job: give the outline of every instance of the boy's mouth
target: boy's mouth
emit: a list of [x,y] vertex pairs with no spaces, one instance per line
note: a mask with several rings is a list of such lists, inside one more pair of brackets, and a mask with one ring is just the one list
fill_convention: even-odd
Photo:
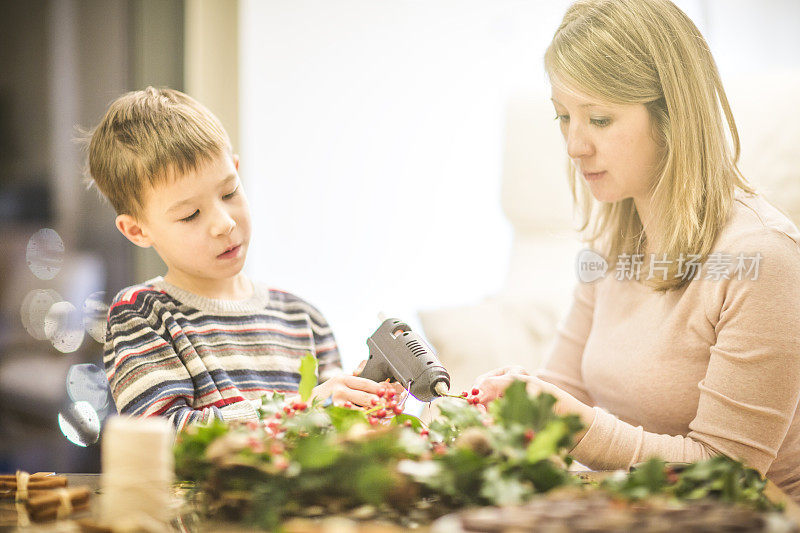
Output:
[[241,249],[241,244],[235,245],[227,249],[222,253],[217,256],[218,259],[225,259],[234,258],[238,256]]

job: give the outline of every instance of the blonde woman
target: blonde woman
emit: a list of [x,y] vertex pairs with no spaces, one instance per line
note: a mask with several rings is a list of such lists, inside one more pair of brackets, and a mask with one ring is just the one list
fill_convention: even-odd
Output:
[[796,226],[750,188],[736,167],[740,141],[717,69],[706,42],[690,19],[668,0],[591,0],[575,2],[568,10],[545,55],[545,67],[552,85],[552,100],[571,164],[569,183],[583,215],[586,241],[610,263],[606,276],[591,283],[578,283],[569,313],[560,327],[545,366],[532,377],[522,368],[502,368],[477,379],[483,404],[501,394],[514,378],[525,379],[531,392],[546,391],[556,396],[559,412],[578,414],[586,425],[571,453],[576,460],[594,469],[621,469],[656,455],[668,461],[695,461],[722,454],[741,460],[771,479],[795,499],[800,500],[800,235]]

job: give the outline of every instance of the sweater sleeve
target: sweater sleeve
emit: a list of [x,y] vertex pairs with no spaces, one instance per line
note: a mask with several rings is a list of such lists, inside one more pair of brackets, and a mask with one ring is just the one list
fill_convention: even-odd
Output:
[[325,381],[336,375],[343,373],[341,359],[336,341],[331,328],[322,314],[314,307],[310,305],[309,317],[313,338],[315,353],[318,363],[318,375],[320,383]]
[[575,459],[593,468],[604,469],[624,468],[653,456],[669,461],[691,462],[722,454],[735,458],[765,474],[776,457],[797,409],[800,396],[800,250],[797,243],[780,232],[765,229],[736,242],[749,257],[761,253],[757,279],[751,275],[716,281],[703,280],[707,320],[714,325],[716,340],[710,349],[709,362],[705,376],[698,384],[700,395],[697,413],[689,425],[690,431],[687,436],[655,434],[628,424],[595,407],[595,418],[587,433],[571,452]]
[[194,383],[188,369],[176,352],[171,336],[165,323],[165,312],[159,302],[159,292],[152,289],[140,289],[120,293],[109,310],[108,327],[104,351],[104,365],[114,400],[120,413],[136,416],[166,416],[178,430],[191,423],[205,423],[217,419],[250,418],[256,417],[255,409],[246,400],[229,402],[224,406],[211,406],[200,409],[191,408],[195,393]]
[[536,372],[536,376],[559,387],[587,405],[595,405],[587,391],[583,380],[581,368],[583,352],[593,323],[593,318],[595,291],[595,283],[588,284],[579,282],[574,290],[572,304],[565,318],[559,325],[553,342],[544,363],[543,367]]

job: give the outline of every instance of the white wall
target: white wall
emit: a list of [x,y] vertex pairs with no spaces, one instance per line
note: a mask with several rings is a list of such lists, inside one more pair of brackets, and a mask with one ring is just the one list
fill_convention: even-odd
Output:
[[499,207],[502,109],[509,92],[522,86],[543,86],[540,56],[567,3],[484,2],[453,0],[433,2],[333,1],[244,1],[241,7],[241,171],[253,205],[255,232],[247,268],[253,276],[295,292],[315,303],[330,319],[341,345],[347,367],[365,356],[364,340],[378,324],[376,315],[380,310],[413,322],[417,308],[472,301],[498,289],[505,274],[510,234]]
[[[499,289],[506,272],[511,231],[503,217],[499,202],[503,107],[510,95],[523,89],[547,92],[540,59],[569,1],[385,0],[243,0],[240,4],[240,87],[242,175],[251,200],[254,217],[254,235],[247,269],[252,276],[306,297],[327,315],[339,339],[346,368],[366,356],[364,341],[376,326],[379,310],[414,322],[417,309],[472,302]],[[699,0],[677,2],[706,34],[724,76],[769,65],[797,65],[800,1],[780,0],[763,1]]]

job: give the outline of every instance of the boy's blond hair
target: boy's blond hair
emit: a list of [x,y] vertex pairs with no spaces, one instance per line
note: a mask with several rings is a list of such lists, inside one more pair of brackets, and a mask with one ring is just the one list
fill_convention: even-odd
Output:
[[88,146],[88,168],[90,179],[110,202],[118,214],[127,214],[139,219],[143,213],[144,197],[147,186],[153,187],[187,173],[225,152],[232,153],[230,140],[221,123],[208,109],[187,95],[173,89],[147,87],[146,89],[125,94],[112,103],[101,121],[92,132]]
[[664,153],[652,192],[652,206],[656,215],[655,223],[646,236],[633,200],[629,198],[616,203],[601,203],[594,200],[572,164],[569,177],[574,197],[583,215],[582,229],[588,241],[607,255],[611,268],[620,254],[643,254],[648,240],[657,242],[660,248],[652,251],[670,258],[670,279],[656,278],[645,282],[657,290],[665,291],[684,287],[689,279],[674,272],[683,253],[707,258],[732,209],[735,189],[753,192],[737,168],[740,149],[738,133],[716,65],[706,42],[693,22],[669,0],[579,0],[569,7],[545,55],[545,68],[553,84],[613,103],[645,105],[649,111],[655,138]]

